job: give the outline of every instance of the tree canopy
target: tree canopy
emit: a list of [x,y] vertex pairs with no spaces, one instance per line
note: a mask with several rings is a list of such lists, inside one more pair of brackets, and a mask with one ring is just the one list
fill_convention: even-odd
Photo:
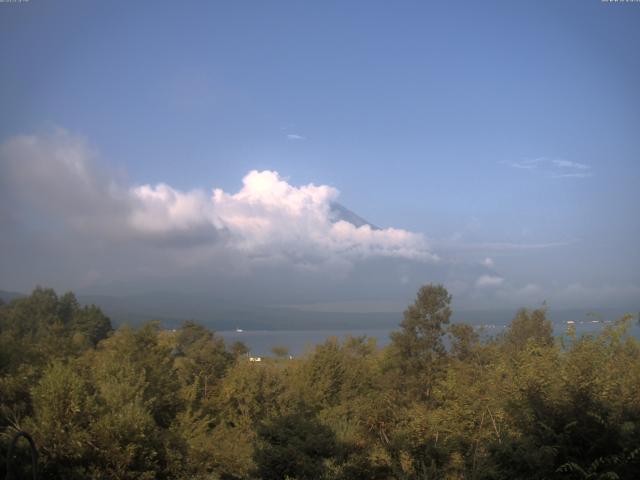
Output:
[[285,347],[274,349],[274,357],[250,363],[243,344],[227,344],[218,334],[191,321],[176,330],[164,330],[158,322],[113,330],[108,318],[96,306],[81,306],[72,292],[59,296],[53,290],[38,288],[29,296],[0,305],[0,447],[6,450],[11,434],[22,429],[32,433],[41,454],[40,479],[236,479],[259,480],[294,479],[383,480],[462,479],[477,480],[542,479],[640,479],[640,342],[629,334],[631,315],[609,324],[597,334],[579,336],[572,330],[561,338],[555,337],[545,308],[518,311],[503,335],[488,337],[469,324],[451,324],[451,296],[442,285],[422,286],[388,346],[379,349],[374,339],[363,337],[330,338],[300,357],[290,358]]

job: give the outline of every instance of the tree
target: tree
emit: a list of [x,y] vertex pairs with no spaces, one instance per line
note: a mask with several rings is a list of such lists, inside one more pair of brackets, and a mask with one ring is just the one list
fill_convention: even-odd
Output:
[[113,331],[110,320],[96,305],[89,305],[75,310],[71,319],[70,328],[72,332],[79,333],[83,335],[94,346],[100,341],[108,337]]
[[391,345],[392,361],[400,370],[400,379],[404,381],[406,387],[419,398],[424,399],[429,397],[434,383],[444,367],[446,352],[442,339],[445,333],[444,326],[448,324],[452,313],[450,308],[451,296],[442,285],[429,284],[420,288],[414,303],[405,310],[403,320],[400,325],[402,330],[391,334]]
[[551,323],[547,318],[547,313],[546,306],[534,310],[522,309],[518,311],[507,331],[505,337],[505,342],[508,349],[515,353],[523,350],[529,342],[541,347],[547,347],[553,345],[554,341],[553,336],[553,328]]
[[95,413],[94,399],[89,393],[85,382],[71,365],[56,361],[47,368],[39,383],[32,389],[33,404],[35,413],[30,425],[43,456],[44,473],[66,478],[82,478],[82,465],[86,460],[90,437],[88,430]]
[[315,480],[323,478],[325,470],[324,459],[329,458],[334,452],[336,448],[335,434],[326,426],[321,424],[311,415],[305,412],[301,412],[280,417],[266,422],[258,428],[258,447],[254,455],[257,477],[263,480],[280,480],[288,478],[300,480]]
[[90,431],[95,458],[93,463],[97,478],[103,477],[125,479],[156,478],[164,455],[162,440],[164,429],[170,426],[182,404],[176,393],[179,387],[172,364],[169,347],[158,344],[159,326],[155,323],[148,323],[136,330],[126,327],[120,328],[114,335],[102,342],[97,350],[88,352],[82,359],[87,367],[96,393],[97,417]]
[[471,325],[463,324],[453,324],[449,326],[448,332],[451,338],[451,354],[456,358],[463,360],[470,358],[479,345],[479,335],[476,333]]
[[340,396],[346,377],[348,368],[347,363],[337,338],[331,337],[322,344],[315,347],[315,351],[302,366],[300,370],[302,385],[303,396],[307,404],[319,409],[335,405],[340,402]]
[[189,321],[183,324],[177,336],[177,343],[176,348],[184,354],[174,362],[186,396],[191,402],[191,406],[198,407],[203,403],[207,403],[214,393],[219,381],[234,362],[235,354],[227,351],[224,340],[206,328],[193,322]]

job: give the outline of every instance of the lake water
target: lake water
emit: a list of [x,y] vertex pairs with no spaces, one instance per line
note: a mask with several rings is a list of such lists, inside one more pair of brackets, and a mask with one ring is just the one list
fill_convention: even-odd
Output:
[[271,349],[277,346],[283,346],[288,348],[291,355],[298,356],[311,349],[316,345],[324,342],[331,337],[342,339],[349,335],[354,336],[365,336],[376,338],[378,346],[383,346],[389,343],[389,335],[392,329],[381,329],[359,330],[275,330],[271,331],[265,330],[245,331],[241,333],[234,331],[221,331],[216,333],[222,336],[226,342],[240,341],[248,346],[253,356],[272,356]]
[[[220,331],[216,333],[222,336],[226,342],[240,341],[247,345],[254,356],[271,356],[272,347],[281,346],[287,347],[291,355],[298,356],[310,350],[316,345],[322,343],[330,337],[336,337],[342,340],[347,336],[364,336],[376,338],[378,347],[386,346],[390,340],[388,335],[398,327],[386,329],[318,330],[259,330],[238,332],[234,331]],[[603,322],[594,323],[587,321],[574,323],[577,335],[590,334],[597,334],[608,324]],[[501,325],[483,325],[484,334],[491,336],[499,334],[506,328],[506,324]],[[559,336],[566,332],[568,324],[564,322],[554,324],[554,333]],[[640,328],[636,322],[629,332],[637,338],[640,338]]]

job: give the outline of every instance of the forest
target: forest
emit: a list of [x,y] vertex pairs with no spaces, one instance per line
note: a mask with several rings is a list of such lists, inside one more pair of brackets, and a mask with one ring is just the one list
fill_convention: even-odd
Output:
[[[252,479],[256,480],[581,479],[640,479],[640,342],[628,333],[635,318],[630,315],[612,322],[597,334],[578,336],[571,326],[562,336],[554,336],[545,308],[519,310],[504,333],[490,338],[467,324],[451,324],[451,296],[442,285],[423,285],[386,348],[377,347],[375,339],[363,337],[330,338],[301,356],[291,359],[284,348],[262,362],[250,362],[243,343],[227,344],[215,332],[188,320],[177,330],[164,330],[158,322],[115,328],[97,306],[81,306],[72,292],[58,296],[52,289],[37,288],[28,296],[0,305],[0,451],[4,455],[15,432],[26,431],[33,437],[39,452],[39,479]],[[21,441],[13,459],[14,478],[31,478],[28,444]]]

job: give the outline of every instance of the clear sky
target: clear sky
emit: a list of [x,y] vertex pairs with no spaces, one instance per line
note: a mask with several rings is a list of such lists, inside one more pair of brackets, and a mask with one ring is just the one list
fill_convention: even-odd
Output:
[[[442,280],[462,307],[484,308],[539,303],[545,299],[556,306],[637,306],[640,295],[640,188],[640,3],[606,3],[599,0],[446,2],[242,1],[119,2],[34,0],[0,4],[0,201],[0,289],[25,291],[40,283],[61,289],[172,288],[225,291],[249,283],[271,303],[405,301],[423,283]],[[327,209],[335,200],[383,230],[352,229],[336,221]]]

